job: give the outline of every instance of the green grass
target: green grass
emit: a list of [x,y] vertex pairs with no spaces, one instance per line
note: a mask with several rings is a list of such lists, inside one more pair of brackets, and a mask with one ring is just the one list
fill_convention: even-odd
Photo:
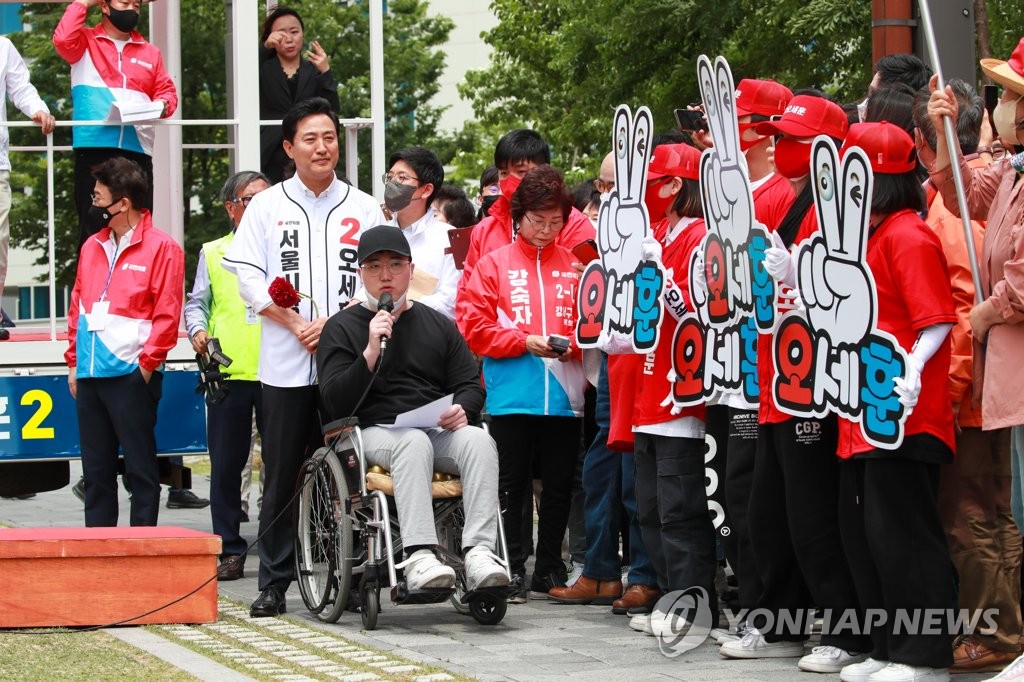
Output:
[[118,680],[118,682],[183,681],[196,680],[193,676],[155,657],[102,632],[78,632],[59,629],[54,629],[38,635],[0,634],[0,679],[27,682]]

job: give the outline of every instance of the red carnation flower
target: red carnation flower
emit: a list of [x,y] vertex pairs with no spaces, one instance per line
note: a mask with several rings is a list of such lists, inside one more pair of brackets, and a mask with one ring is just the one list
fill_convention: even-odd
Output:
[[315,317],[319,317],[319,310],[316,302],[312,297],[297,291],[290,282],[290,281],[283,277],[278,277],[273,280],[268,289],[269,294],[276,305],[283,308],[294,308],[299,305],[301,298],[306,298],[310,300],[313,308]]
[[289,281],[283,277],[278,277],[273,280],[269,287],[269,293],[273,301],[277,306],[285,308],[291,308],[297,306],[300,301],[300,295]]

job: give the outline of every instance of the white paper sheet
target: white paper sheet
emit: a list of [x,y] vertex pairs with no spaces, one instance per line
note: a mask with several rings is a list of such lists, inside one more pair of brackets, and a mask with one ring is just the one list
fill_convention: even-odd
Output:
[[398,415],[393,425],[382,424],[378,425],[386,428],[433,428],[437,427],[442,414],[452,406],[454,395],[450,394],[425,405]]
[[114,101],[111,106],[105,121],[117,123],[128,123],[157,119],[162,115],[164,105],[163,101],[149,102],[134,102]]

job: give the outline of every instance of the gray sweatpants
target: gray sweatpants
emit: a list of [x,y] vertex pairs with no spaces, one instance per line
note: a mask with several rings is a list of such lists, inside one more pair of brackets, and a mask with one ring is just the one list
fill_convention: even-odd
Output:
[[463,548],[469,548],[481,544],[495,551],[498,507],[498,462],[496,444],[482,428],[466,426],[454,431],[439,429],[386,428],[373,426],[363,429],[362,438],[368,464],[387,468],[392,475],[403,544],[409,546],[439,544],[433,520],[431,494],[431,479],[434,471],[461,475],[466,524],[463,530]]

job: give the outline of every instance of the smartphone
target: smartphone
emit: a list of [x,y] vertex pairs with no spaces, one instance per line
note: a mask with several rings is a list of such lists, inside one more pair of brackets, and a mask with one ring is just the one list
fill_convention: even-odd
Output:
[[564,354],[569,349],[569,339],[566,337],[558,335],[549,335],[547,341],[552,350],[560,355]]
[[571,249],[571,252],[585,265],[599,258],[600,256],[597,244],[594,240],[588,239],[578,244]]
[[999,89],[997,85],[992,84],[984,85],[984,98],[985,106],[991,120],[994,110],[997,105],[999,97]]
[[691,109],[681,109],[677,108],[674,111],[677,126],[680,131],[705,131],[709,129],[703,111]]

